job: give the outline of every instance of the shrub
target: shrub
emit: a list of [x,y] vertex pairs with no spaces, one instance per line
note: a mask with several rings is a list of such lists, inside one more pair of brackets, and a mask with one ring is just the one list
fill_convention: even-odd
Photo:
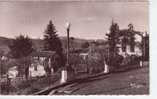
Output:
[[78,55],[80,54],[72,54],[70,55],[70,59],[71,61],[69,63],[72,68],[75,72],[75,73],[82,72],[90,73],[90,74],[94,73],[98,73],[103,71],[104,69],[103,70],[104,66],[104,59],[100,53],[90,53],[87,58],[87,59],[84,60],[81,56]]
[[122,58],[124,57],[118,54],[114,54],[116,55],[110,55],[108,59],[108,57],[105,58],[105,60],[107,64],[107,65],[115,67],[121,66],[120,65],[122,62],[124,58]]
[[135,65],[139,64],[140,58],[139,56],[133,55],[128,55],[127,57],[123,59],[123,61],[121,65]]
[[88,58],[87,59],[87,64],[89,73],[95,73],[102,72],[104,69],[103,70],[104,66],[104,59],[100,53],[90,53]]

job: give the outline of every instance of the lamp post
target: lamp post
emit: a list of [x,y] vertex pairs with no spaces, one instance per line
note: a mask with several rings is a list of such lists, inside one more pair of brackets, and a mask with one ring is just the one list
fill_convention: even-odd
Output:
[[69,64],[69,37],[70,27],[70,23],[68,21],[66,25],[67,27],[66,26],[67,30],[67,61],[66,65],[68,68]]
[[66,23],[67,37],[67,53],[66,57],[67,55],[67,60],[65,68],[62,70],[61,75],[61,83],[63,83],[67,82],[68,77],[66,76],[68,76],[67,69],[69,66],[69,37],[70,27],[70,23],[68,22]]

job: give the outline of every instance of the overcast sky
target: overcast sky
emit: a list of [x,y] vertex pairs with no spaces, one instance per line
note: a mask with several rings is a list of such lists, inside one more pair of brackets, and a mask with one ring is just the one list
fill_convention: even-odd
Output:
[[149,31],[148,20],[148,14],[149,16],[148,7],[148,3],[146,2],[113,2],[115,3],[109,2],[0,2],[0,36],[11,37],[11,38],[19,35],[20,34],[26,34],[30,37],[35,38],[39,38],[43,37],[43,33],[46,28],[46,27],[49,22],[49,20],[53,20],[52,21],[56,27],[57,32],[59,36],[65,36],[66,34],[66,29],[65,25],[68,20],[71,24],[71,27],[70,36],[81,38],[92,39],[103,39],[105,35],[106,31],[108,31],[111,24],[112,19],[119,24],[120,28],[127,28],[128,24],[131,23],[135,26],[135,30],[142,31]]

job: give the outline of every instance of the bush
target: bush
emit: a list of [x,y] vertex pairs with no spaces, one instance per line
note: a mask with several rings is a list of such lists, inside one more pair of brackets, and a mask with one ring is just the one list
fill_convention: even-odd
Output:
[[87,59],[88,72],[91,73],[95,73],[102,72],[104,69],[103,70],[104,66],[104,59],[100,53],[90,53],[88,58]]
[[122,62],[124,58],[122,58],[124,57],[118,54],[115,54],[115,57],[114,55],[110,55],[109,58],[105,58],[105,62],[106,60],[107,65],[115,67],[121,66],[120,65]]
[[78,55],[80,54],[72,54],[70,55],[70,59],[71,61],[69,63],[72,68],[75,72],[77,74],[79,72],[84,72],[92,74],[93,73],[98,73],[103,71],[104,69],[104,59],[100,53],[92,53],[92,54],[90,53],[87,58],[87,59],[84,60],[81,56]]
[[123,59],[123,61],[121,65],[135,65],[139,64],[140,58],[139,56],[133,55],[128,55],[127,57]]
[[83,58],[78,55],[80,54],[71,54],[69,58],[70,58],[69,61],[70,59],[69,64],[71,68],[70,67],[71,70],[69,71],[72,71],[76,73],[77,74],[80,70],[83,71],[85,71],[80,69],[86,69],[81,67],[83,67],[82,63],[83,64],[85,64],[85,60],[83,60]]

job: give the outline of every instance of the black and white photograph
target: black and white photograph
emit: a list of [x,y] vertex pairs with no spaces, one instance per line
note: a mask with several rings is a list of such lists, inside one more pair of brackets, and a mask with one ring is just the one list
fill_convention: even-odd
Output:
[[30,96],[28,95],[39,96],[44,95],[53,96],[74,95],[72,96],[105,95],[150,95],[150,69],[149,62],[150,64],[149,51],[149,37],[150,33],[149,26],[149,0],[97,0],[73,0],[45,1],[41,0],[37,1],[30,0],[28,1],[0,1],[0,96],[16,95],[20,96],[23,95]]

